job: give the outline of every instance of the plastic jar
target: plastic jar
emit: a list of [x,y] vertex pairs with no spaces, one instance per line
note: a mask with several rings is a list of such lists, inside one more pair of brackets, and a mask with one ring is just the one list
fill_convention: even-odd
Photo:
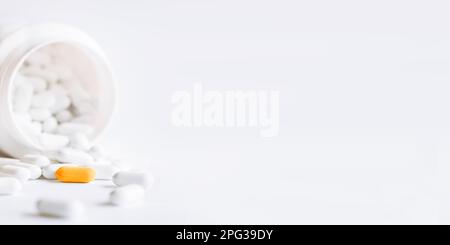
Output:
[[97,43],[85,33],[71,26],[49,23],[10,27],[0,25],[0,150],[14,157],[20,157],[26,154],[41,152],[45,150],[19,127],[14,118],[12,104],[13,86],[14,78],[28,56],[37,50],[52,45],[56,45],[66,59],[64,65],[69,65],[76,73],[82,86],[89,94],[97,99],[96,112],[92,125],[95,131],[91,136],[91,142],[95,142],[106,127],[111,117],[113,111],[115,98],[115,80],[109,62],[104,53]]

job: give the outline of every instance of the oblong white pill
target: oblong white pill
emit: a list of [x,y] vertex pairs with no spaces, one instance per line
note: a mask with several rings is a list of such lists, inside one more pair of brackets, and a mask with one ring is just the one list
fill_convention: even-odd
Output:
[[0,158],[0,165],[9,165],[17,163],[21,162],[20,161],[19,159],[9,158]]
[[56,100],[53,94],[49,92],[42,92],[44,93],[35,94],[32,99],[32,107],[37,108],[52,108],[56,102]]
[[22,189],[22,184],[18,179],[11,177],[0,177],[0,195],[11,195],[16,193]]
[[32,66],[27,66],[20,69],[20,73],[26,76],[31,77],[37,77],[41,78],[45,80],[49,83],[53,83],[57,82],[58,78],[56,74],[49,70],[44,69],[40,67]]
[[113,178],[112,182],[118,186],[124,186],[128,185],[135,184],[142,186],[144,188],[149,188],[153,183],[153,179],[151,176],[144,172],[134,171],[118,171],[113,177]]
[[70,136],[70,147],[81,150],[86,151],[87,151],[91,148],[91,144],[89,139],[85,134],[81,133],[74,133],[74,134]]
[[78,165],[70,164],[52,164],[48,165],[42,169],[42,173],[43,177],[47,179],[52,180],[56,179],[56,178],[55,174],[58,169],[62,167],[71,167],[76,166]]
[[83,165],[92,164],[94,160],[91,155],[83,151],[71,148],[64,148],[57,152],[55,159],[63,163],[69,163]]
[[69,139],[67,136],[54,134],[44,133],[42,133],[39,137],[39,142],[44,149],[48,151],[56,151],[68,145],[69,141]]
[[32,119],[32,120],[39,121],[44,121],[50,117],[51,117],[51,111],[45,108],[34,108],[29,110],[29,113]]
[[58,120],[53,117],[51,117],[47,119],[42,123],[42,130],[45,132],[52,132],[56,129],[58,125]]
[[126,185],[128,186],[124,186],[116,188],[115,190],[110,193],[110,203],[114,205],[123,206],[128,206],[135,205],[139,203],[144,199],[145,191],[141,186],[137,185]]
[[30,164],[21,162],[17,163],[16,163],[12,166],[16,166],[24,168],[28,170],[29,170],[30,174],[30,179],[34,180],[39,178],[42,174],[42,172],[41,168],[35,165]]
[[27,163],[41,167],[41,168],[51,164],[51,162],[49,158],[43,155],[33,154],[29,154],[20,158],[20,161],[26,163]]
[[40,214],[42,215],[56,217],[73,219],[74,218],[79,218],[84,212],[84,207],[82,203],[78,201],[67,200],[51,199],[40,199],[37,203],[37,208]]
[[75,133],[82,133],[86,135],[90,135],[93,133],[93,129],[90,125],[79,123],[63,123],[59,125],[57,129],[57,132],[64,135],[71,135]]
[[29,170],[25,168],[12,165],[3,165],[5,166],[0,166],[0,173],[3,173],[11,176],[12,177],[17,178],[19,181],[24,182],[30,179],[30,176],[31,174]]

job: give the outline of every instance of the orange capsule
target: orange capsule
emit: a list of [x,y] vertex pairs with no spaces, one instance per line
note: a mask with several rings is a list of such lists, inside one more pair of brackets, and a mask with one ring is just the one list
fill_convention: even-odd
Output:
[[88,183],[95,179],[95,170],[91,168],[87,167],[61,167],[56,171],[55,175],[58,180],[62,182],[71,183]]

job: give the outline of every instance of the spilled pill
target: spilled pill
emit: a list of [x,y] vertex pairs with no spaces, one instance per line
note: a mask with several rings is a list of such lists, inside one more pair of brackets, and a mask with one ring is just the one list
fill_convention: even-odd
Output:
[[71,183],[88,183],[94,180],[95,178],[95,170],[91,168],[87,167],[61,167],[55,172],[56,179],[62,182]]
[[143,172],[133,171],[121,171],[116,173],[113,177],[113,183],[118,186],[124,186],[134,184],[142,186],[144,188],[149,188],[153,182],[153,181],[152,177],[147,174]]
[[65,218],[73,219],[78,218],[82,216],[84,212],[84,208],[83,204],[78,201],[65,200],[51,199],[42,199],[37,201],[37,208],[40,214],[46,216]]

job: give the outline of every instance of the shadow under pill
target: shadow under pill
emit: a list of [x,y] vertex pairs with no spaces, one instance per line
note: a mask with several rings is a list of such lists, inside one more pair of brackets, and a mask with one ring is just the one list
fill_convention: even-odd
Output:
[[112,203],[108,202],[102,202],[98,204],[100,205],[98,206],[107,207],[115,207]]
[[37,213],[25,213],[24,215],[28,217],[35,218],[45,218],[57,220],[61,220],[61,218],[54,216],[48,215]]

